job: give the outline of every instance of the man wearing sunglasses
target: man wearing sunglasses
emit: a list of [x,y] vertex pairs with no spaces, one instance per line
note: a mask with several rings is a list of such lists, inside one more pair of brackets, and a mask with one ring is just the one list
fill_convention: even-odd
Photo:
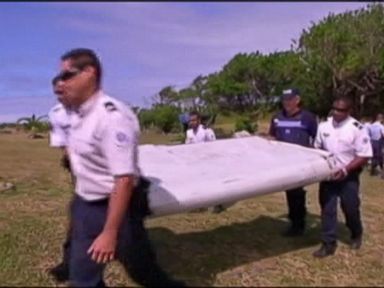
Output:
[[340,197],[341,207],[346,219],[346,224],[351,233],[351,249],[359,249],[362,243],[362,238],[363,230],[360,212],[359,183],[359,175],[363,167],[372,155],[372,149],[367,131],[357,120],[350,116],[352,109],[352,101],[348,98],[342,97],[335,100],[332,107],[332,117],[326,122],[320,124],[315,141],[315,147],[321,149],[331,152],[335,157],[338,170],[329,181],[324,181],[320,183],[319,190],[319,198],[321,209],[321,236],[322,244],[320,248],[312,254],[314,257],[321,258],[334,254],[337,247],[337,202]]
[[[301,102],[299,90],[295,88],[283,90],[282,99],[282,103],[283,109],[276,116],[272,118],[269,130],[269,137],[281,141],[299,145],[307,147],[311,147],[317,131],[317,120],[314,114],[301,108]],[[306,203],[306,192],[303,187],[297,187],[297,188],[286,191],[286,198],[288,206],[288,216],[291,223],[287,230],[283,232],[283,236],[288,237],[293,237],[302,235],[305,231]]]
[[140,175],[138,164],[138,145],[140,130],[137,118],[131,109],[120,101],[105,94],[101,88],[102,69],[99,59],[92,50],[82,48],[69,51],[61,57],[61,71],[57,77],[62,96],[74,112],[70,114],[70,128],[67,147],[72,169],[76,180],[75,196],[71,204],[71,245],[69,271],[70,287],[104,287],[103,274],[106,263],[116,259],[121,262],[133,280],[144,286],[185,286],[182,282],[173,280],[159,267],[143,223],[144,218],[148,213],[145,201],[148,185]]

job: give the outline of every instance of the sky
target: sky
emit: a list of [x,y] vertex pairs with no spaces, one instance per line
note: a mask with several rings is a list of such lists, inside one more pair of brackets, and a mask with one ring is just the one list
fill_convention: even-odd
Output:
[[236,53],[247,53],[259,51],[265,54],[291,49],[292,39],[298,39],[303,30],[318,22],[330,13],[338,13],[365,7],[367,2],[235,2],[228,2],[78,2],[14,2],[0,2],[0,122],[14,122],[19,118],[35,114],[39,116],[45,115],[56,102],[56,98],[52,92],[51,79],[58,73],[61,55],[70,49],[82,47],[93,49],[100,58],[104,69],[103,90],[108,94],[132,105],[144,107],[150,106],[152,97],[166,86],[171,85],[178,89],[186,87],[199,75],[206,75],[219,71]]

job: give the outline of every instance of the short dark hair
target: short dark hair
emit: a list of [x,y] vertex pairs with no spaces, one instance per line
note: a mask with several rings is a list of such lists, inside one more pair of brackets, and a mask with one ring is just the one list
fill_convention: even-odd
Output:
[[336,97],[333,102],[334,103],[338,102],[342,102],[346,104],[348,108],[348,109],[352,109],[353,107],[353,101],[350,97],[346,96],[338,96],[340,97]]
[[79,69],[83,69],[87,66],[91,66],[95,68],[96,79],[96,83],[99,89],[101,85],[102,71],[102,67],[99,59],[94,51],[90,49],[86,48],[77,48],[69,51],[62,55],[61,58],[62,61],[69,60],[73,61],[73,66]]
[[195,116],[197,116],[198,119],[201,119],[201,116],[199,112],[197,111],[191,111],[189,114],[190,117]]

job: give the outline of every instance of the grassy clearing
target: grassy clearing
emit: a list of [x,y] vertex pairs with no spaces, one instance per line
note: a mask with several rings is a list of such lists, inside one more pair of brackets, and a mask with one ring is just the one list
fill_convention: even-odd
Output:
[[[363,219],[366,232],[364,246],[360,251],[350,251],[348,247],[348,232],[345,227],[340,212],[340,241],[336,256],[322,260],[312,259],[311,252],[319,246],[319,209],[317,199],[317,185],[308,186],[309,229],[304,237],[296,239],[286,239],[278,234],[287,225],[284,193],[276,193],[240,202],[222,214],[213,214],[209,212],[183,214],[148,220],[147,225],[160,261],[168,271],[178,278],[186,280],[189,285],[201,286],[384,286],[384,276],[382,272],[384,261],[384,227],[380,219],[384,218],[383,179],[369,177],[365,172],[362,177]],[[1,178],[16,184],[16,189],[0,193],[0,285],[9,286],[58,286],[44,271],[49,267],[61,259],[61,245],[65,235],[67,220],[66,208],[71,195],[70,178],[59,165],[60,152],[49,148],[47,139],[30,140],[23,134],[0,135],[0,153],[2,160],[0,167]],[[124,274],[118,263],[112,263],[105,272],[108,285],[136,285]],[[167,143],[175,141],[179,135],[159,135],[149,132],[143,134],[142,143]]]

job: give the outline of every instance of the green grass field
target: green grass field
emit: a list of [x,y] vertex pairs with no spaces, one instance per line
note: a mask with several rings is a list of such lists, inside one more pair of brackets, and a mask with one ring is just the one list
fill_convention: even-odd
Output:
[[[383,180],[377,177],[369,177],[365,171],[362,177],[362,211],[365,230],[364,246],[358,251],[351,251],[348,246],[348,232],[344,225],[341,213],[339,213],[340,225],[339,229],[340,241],[336,255],[322,260],[315,259],[310,255],[319,245],[319,207],[317,199],[317,185],[308,186],[309,229],[303,238],[285,239],[279,234],[287,225],[285,199],[283,193],[270,194],[240,202],[219,215],[210,212],[188,213],[148,220],[146,224],[161,263],[171,274],[194,286],[384,286],[383,266],[384,262],[384,226],[381,220],[384,216]],[[0,286],[59,286],[46,272],[47,268],[61,260],[61,246],[65,236],[67,221],[67,204],[71,196],[70,178],[59,165],[60,151],[48,147],[48,139],[30,139],[24,134],[0,134],[0,150],[1,160],[0,169],[1,181],[8,181],[16,184],[16,189],[0,192]],[[108,285],[136,285],[124,273],[118,263],[113,263],[108,267],[105,277]],[[177,140],[177,135],[168,136],[145,132],[142,137],[142,143],[168,143]],[[251,173],[258,173],[255,166]]]

